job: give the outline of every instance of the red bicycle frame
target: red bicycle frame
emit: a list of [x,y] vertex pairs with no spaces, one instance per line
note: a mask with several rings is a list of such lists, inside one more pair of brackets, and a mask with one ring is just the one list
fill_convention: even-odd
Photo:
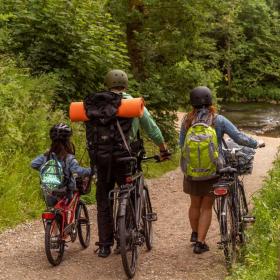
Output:
[[73,225],[75,222],[76,209],[80,199],[80,195],[79,192],[74,192],[73,196],[70,202],[68,204],[68,200],[66,196],[59,200],[53,208],[47,210],[42,213],[42,217],[44,225],[44,228],[47,222],[53,220],[59,215],[61,218],[61,231],[63,234],[62,239],[65,240],[68,236],[71,230]]

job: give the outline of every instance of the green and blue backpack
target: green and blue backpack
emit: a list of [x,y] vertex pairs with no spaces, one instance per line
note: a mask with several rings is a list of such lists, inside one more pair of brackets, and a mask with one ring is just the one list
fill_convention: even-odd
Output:
[[56,157],[52,155],[42,166],[40,169],[40,175],[41,187],[44,193],[49,194],[53,191],[61,188],[65,186],[65,178],[62,164],[61,163]]
[[214,117],[212,116],[206,119],[198,119],[194,120],[192,124],[186,133],[184,143],[181,152],[181,168],[183,172],[189,179],[197,181],[202,181],[211,179],[217,177],[216,170],[217,172],[219,154],[218,151],[218,141],[215,128],[213,126],[214,121]]

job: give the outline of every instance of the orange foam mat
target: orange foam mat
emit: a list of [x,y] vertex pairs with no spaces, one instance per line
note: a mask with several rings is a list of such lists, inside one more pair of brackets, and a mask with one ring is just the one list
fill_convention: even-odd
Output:
[[[122,99],[121,104],[118,110],[117,115],[117,116],[121,117],[125,117],[129,118],[134,117],[140,117],[143,115],[144,111],[144,102],[143,98],[133,98],[131,99]],[[83,102],[73,102],[70,104],[69,111],[69,115],[71,122],[87,121],[90,119],[87,117]]]

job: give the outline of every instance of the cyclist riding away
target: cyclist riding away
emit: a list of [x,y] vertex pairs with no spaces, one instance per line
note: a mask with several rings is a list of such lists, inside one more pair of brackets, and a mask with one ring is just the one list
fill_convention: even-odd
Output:
[[[70,200],[74,191],[76,187],[76,182],[73,174],[75,174],[79,177],[85,177],[91,175],[91,169],[79,166],[78,162],[75,157],[75,149],[73,143],[70,142],[70,138],[72,134],[72,129],[67,125],[63,123],[60,123],[55,125],[51,128],[49,133],[51,141],[51,145],[47,152],[36,157],[31,163],[31,167],[39,171],[40,171],[41,183],[45,182],[46,185],[59,185],[58,188],[66,188],[67,192],[67,196],[69,200]],[[56,196],[49,192],[44,192],[44,196],[46,204],[50,207],[55,205],[58,201]],[[60,183],[59,178],[62,178]]]
[[154,121],[146,108],[144,108],[144,113],[142,117],[138,118],[122,118],[110,113],[116,111],[122,99],[128,99],[133,97],[126,93],[128,86],[128,78],[126,73],[121,70],[110,70],[105,77],[105,85],[108,91],[92,94],[85,98],[84,103],[87,114],[90,119],[86,124],[87,143],[92,166],[97,172],[97,187],[96,191],[98,228],[99,242],[96,243],[99,247],[98,257],[106,257],[110,255],[113,244],[113,229],[112,206],[108,197],[109,192],[114,188],[115,183],[120,185],[124,183],[124,174],[126,171],[126,167],[116,163],[118,158],[123,157],[131,156],[132,153],[136,155],[141,145],[141,140],[139,137],[139,131],[140,125],[144,130],[150,139],[159,147],[162,158],[168,157],[167,148],[160,130]]
[[258,141],[248,136],[241,132],[225,117],[216,113],[216,109],[212,104],[212,95],[210,89],[204,86],[200,86],[193,89],[190,94],[190,102],[193,108],[191,112],[187,113],[182,122],[180,131],[179,142],[182,152],[181,163],[181,167],[184,174],[183,186],[184,192],[190,195],[191,203],[189,210],[189,219],[192,230],[190,241],[194,243],[193,253],[199,254],[208,251],[209,247],[205,242],[206,236],[211,223],[212,215],[212,207],[214,200],[214,196],[212,192],[212,185],[218,181],[217,168],[223,164],[222,149],[222,140],[225,133],[237,143],[237,144],[254,148],[264,145],[263,141]]

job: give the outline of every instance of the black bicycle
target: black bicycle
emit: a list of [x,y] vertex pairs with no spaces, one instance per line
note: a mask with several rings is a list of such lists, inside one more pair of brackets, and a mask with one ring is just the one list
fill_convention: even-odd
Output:
[[240,247],[246,243],[246,235],[245,233],[246,225],[255,221],[254,217],[250,216],[243,183],[241,179],[242,175],[250,173],[252,168],[253,156],[249,154],[249,157],[242,153],[241,149],[225,149],[224,152],[229,154],[226,157],[227,167],[219,170],[220,176],[218,183],[214,184],[213,189],[215,197],[214,209],[216,213],[220,228],[221,241],[219,242],[224,252],[227,268],[230,269],[237,259]]
[[214,190],[215,200],[214,208],[217,215],[218,223],[219,221],[221,239],[220,244],[224,252],[226,262],[226,266],[230,269],[232,265],[236,262],[237,254],[237,247],[245,242],[245,225],[243,219],[248,213],[247,203],[244,191],[243,184],[239,181],[236,168],[227,167],[219,171],[221,174],[221,180],[213,186]]
[[118,159],[118,163],[126,166],[125,183],[120,186],[116,186],[109,194],[109,198],[113,201],[114,236],[119,247],[123,265],[125,272],[130,279],[134,276],[136,271],[139,252],[139,247],[146,243],[147,250],[151,250],[153,245],[153,233],[152,222],[157,221],[157,215],[153,211],[147,185],[145,183],[141,166],[141,162],[154,159],[154,160],[159,161],[159,156],[154,156],[152,157],[142,157],[138,158],[134,157],[126,157]]

